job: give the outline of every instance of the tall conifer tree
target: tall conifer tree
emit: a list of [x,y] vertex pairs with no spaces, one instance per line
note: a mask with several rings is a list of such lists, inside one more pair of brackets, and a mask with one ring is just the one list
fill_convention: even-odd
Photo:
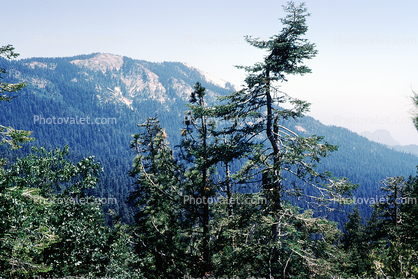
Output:
[[[135,136],[139,147],[145,150],[135,161],[135,165],[140,166],[138,188],[135,194],[140,201],[137,221],[147,255],[152,259],[149,263],[151,278],[158,278],[158,257],[162,256],[166,264],[161,266],[196,277],[211,276],[259,276],[267,278],[280,278],[296,276],[327,277],[338,272],[337,259],[344,254],[334,245],[340,236],[335,224],[323,218],[314,218],[312,210],[300,213],[301,209],[284,202],[290,196],[311,196],[314,201],[327,201],[339,195],[347,195],[354,186],[343,179],[334,179],[329,172],[316,172],[316,164],[336,148],[317,136],[301,137],[286,127],[284,121],[301,117],[308,109],[309,104],[291,97],[277,89],[277,83],[286,81],[286,74],[303,74],[311,71],[303,64],[303,60],[312,58],[316,53],[314,45],[302,38],[307,29],[305,21],[307,15],[305,5],[295,6],[292,1],[284,8],[288,15],[282,21],[284,28],[280,34],[264,41],[247,37],[248,43],[269,52],[262,62],[246,68],[248,75],[245,88],[221,99],[222,103],[208,107],[205,102],[205,88],[196,82],[185,119],[185,128],[181,133],[183,138],[176,156],[172,157],[163,145],[154,145],[161,140],[161,128],[151,125],[145,137]],[[166,227],[166,232],[174,229],[177,240],[168,241],[153,220],[163,219],[164,213],[180,222]],[[250,185],[261,192],[254,194],[232,193],[232,186]],[[248,197],[264,198],[267,202],[263,204],[232,204],[232,197],[242,201]],[[175,244],[189,268],[181,265],[179,259],[168,261]],[[223,186],[229,205],[210,204],[221,191]],[[229,173],[229,165],[237,159],[242,160],[243,166],[237,171]],[[154,203],[157,191],[164,193],[166,204]],[[217,180],[216,172],[224,167],[225,177]],[[179,200],[168,193],[175,189],[184,200]],[[283,103],[290,103],[294,108],[281,108]],[[312,186],[314,190],[306,191],[305,186]],[[291,180],[285,172],[297,178]],[[168,171],[179,168],[184,172]],[[171,278],[167,271],[164,277]]]
[[[354,186],[345,180],[334,179],[329,172],[318,173],[315,169],[321,158],[326,156],[338,148],[324,141],[322,136],[301,137],[283,125],[287,120],[300,118],[308,111],[309,103],[291,97],[287,94],[279,90],[277,83],[287,81],[286,76],[290,75],[310,73],[310,69],[304,64],[304,60],[313,58],[316,54],[315,45],[303,38],[307,30],[306,19],[309,15],[304,4],[297,6],[291,1],[284,8],[288,15],[281,21],[284,26],[281,32],[267,40],[263,40],[247,37],[247,41],[253,46],[265,50],[267,54],[262,62],[249,67],[242,67],[249,73],[245,81],[246,85],[243,89],[223,98],[226,104],[219,109],[219,116],[225,119],[239,119],[239,124],[234,124],[235,133],[245,134],[248,139],[262,144],[242,173],[262,178],[263,188],[274,211],[280,209],[282,204],[282,197],[286,194],[300,196],[307,191],[300,186],[302,182],[306,186],[312,186],[315,190],[308,192],[317,200],[332,199],[341,194],[348,194]],[[285,177],[294,176],[299,181],[298,185],[292,180],[286,181]],[[292,108],[282,108],[286,104]]]
[[242,222],[239,234],[246,237],[240,238],[237,244],[239,248],[230,255],[231,262],[236,262],[235,271],[230,271],[230,275],[238,274],[238,270],[244,270],[239,275],[263,275],[273,278],[292,276],[299,273],[308,276],[328,276],[336,271],[337,265],[331,266],[331,262],[335,261],[335,255],[343,253],[332,244],[338,237],[338,231],[332,223],[321,218],[313,218],[312,212],[299,213],[300,209],[285,203],[292,196],[304,196],[306,202],[322,202],[331,201],[341,195],[348,195],[355,186],[343,179],[335,179],[330,172],[318,172],[316,168],[321,159],[338,148],[322,140],[321,136],[302,137],[285,126],[289,120],[296,120],[304,115],[310,107],[308,103],[289,96],[278,88],[279,83],[287,81],[287,75],[304,74],[312,71],[304,64],[304,60],[313,58],[316,54],[315,45],[303,38],[307,30],[306,20],[307,14],[304,4],[297,6],[292,2],[283,7],[288,16],[281,20],[284,27],[280,33],[266,41],[247,37],[249,44],[268,52],[263,61],[249,67],[240,67],[248,72],[244,88],[220,99],[224,102],[216,107],[217,116],[224,120],[233,120],[231,125],[223,130],[240,138],[241,142],[252,146],[252,152],[248,155],[246,164],[232,176],[238,183],[258,185],[268,204],[255,206],[256,210],[251,213],[250,207],[243,215],[249,214]]
[[135,217],[136,225],[134,230],[136,237],[136,250],[143,262],[142,270],[146,278],[179,278],[187,269],[187,265],[194,261],[193,253],[188,253],[187,248],[189,244],[187,229],[188,219],[183,215],[181,198],[182,194],[181,186],[184,180],[184,168],[174,158],[166,138],[167,137],[156,118],[149,118],[145,123],[137,126],[142,127],[142,133],[133,135],[131,147],[136,153],[133,166],[129,174],[137,179],[135,183],[135,188],[128,200],[138,208]]

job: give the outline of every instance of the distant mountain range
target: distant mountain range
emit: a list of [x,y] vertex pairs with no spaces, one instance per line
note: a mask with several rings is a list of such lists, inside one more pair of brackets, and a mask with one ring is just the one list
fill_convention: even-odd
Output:
[[373,132],[365,131],[361,133],[360,134],[360,135],[365,137],[372,141],[374,141],[385,145],[392,146],[400,145],[391,135],[389,131],[383,129],[379,129]]
[[[183,114],[194,84],[198,81],[208,90],[208,103],[214,103],[217,96],[226,95],[236,90],[232,84],[212,76],[184,63],[176,62],[167,62],[157,63],[109,54],[94,53],[94,54],[60,58],[34,58],[11,61],[0,58],[0,67],[8,69],[9,74],[5,75],[4,81],[12,83],[24,81],[28,84],[10,103],[1,103],[0,124],[32,131],[36,141],[15,152],[8,151],[4,146],[0,147],[1,157],[7,157],[12,160],[29,152],[29,146],[35,144],[50,148],[61,147],[68,143],[73,152],[71,156],[74,160],[83,156],[95,155],[104,168],[97,187],[92,193],[96,195],[117,197],[119,201],[117,205],[108,205],[120,214],[125,221],[132,221],[132,210],[123,202],[131,190],[133,180],[126,175],[132,164],[133,154],[129,147],[131,135],[138,132],[136,124],[144,122],[147,117],[158,117],[168,136],[168,140],[173,146],[180,141],[179,131],[183,126]],[[343,128],[334,126],[327,126],[310,117],[304,117],[297,122],[291,121],[282,124],[305,137],[314,134],[324,136],[326,141],[339,146],[339,150],[323,160],[320,169],[331,171],[337,177],[343,176],[360,185],[355,195],[359,197],[374,196],[380,193],[379,181],[389,176],[407,176],[415,173],[418,158],[413,155],[396,151]],[[94,124],[65,124],[65,119],[85,119],[89,118]],[[371,210],[363,205],[362,209],[364,216],[370,214]],[[344,221],[345,216],[339,215],[333,218],[338,221]]]
[[365,137],[371,141],[377,142],[387,146],[395,150],[407,153],[418,155],[418,145],[413,144],[407,145],[400,145],[391,135],[389,131],[383,129],[379,129],[373,132],[365,131],[361,133],[360,134],[360,135]]

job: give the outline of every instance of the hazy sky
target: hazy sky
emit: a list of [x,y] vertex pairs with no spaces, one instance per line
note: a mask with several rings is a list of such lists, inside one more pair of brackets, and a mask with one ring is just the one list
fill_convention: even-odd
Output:
[[[233,65],[250,65],[261,60],[265,53],[248,45],[244,40],[245,34],[264,39],[279,33],[283,26],[278,19],[285,16],[282,7],[287,1],[260,0],[162,1],[94,0],[50,1],[14,0],[1,2],[2,26],[1,45],[13,44],[21,58],[36,57],[60,57],[97,52],[111,53],[154,62],[167,61],[185,62],[216,77],[241,85],[245,76],[242,70],[235,69]],[[307,62],[313,73],[300,77],[289,77],[289,81],[283,84],[281,89],[290,95],[312,103],[310,115],[326,124],[346,127],[355,132],[372,131],[379,129],[389,130],[394,138],[401,144],[418,143],[418,133],[414,128],[411,121],[413,107],[410,99],[413,90],[418,91],[418,25],[417,21],[418,1],[410,0],[399,2],[378,0],[306,0],[306,4],[311,16],[307,21],[309,28],[306,38],[317,45],[318,56]]]

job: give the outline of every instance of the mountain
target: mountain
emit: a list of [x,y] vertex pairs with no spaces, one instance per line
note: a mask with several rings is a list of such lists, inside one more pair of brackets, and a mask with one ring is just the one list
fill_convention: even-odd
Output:
[[392,146],[400,145],[391,135],[389,131],[383,129],[379,129],[373,132],[365,131],[359,134],[362,136],[363,136],[372,141],[374,141],[385,145]]
[[365,137],[371,141],[377,142],[385,145],[395,150],[402,152],[418,155],[418,145],[413,144],[407,145],[404,146],[399,144],[396,140],[394,140],[389,131],[382,129],[380,129],[373,132],[365,131],[361,133],[360,134],[360,135]]
[[[8,69],[9,74],[4,75],[4,82],[15,83],[25,81],[28,85],[9,103],[1,103],[0,124],[14,128],[32,131],[36,141],[26,145],[20,150],[12,152],[4,146],[0,147],[1,157],[7,157],[10,161],[29,152],[29,147],[35,144],[51,149],[68,144],[72,151],[71,155],[74,160],[94,154],[104,169],[99,179],[98,186],[90,193],[102,197],[116,197],[119,202],[115,205],[106,205],[105,210],[110,208],[119,213],[126,222],[132,221],[132,209],[124,202],[132,188],[132,179],[127,174],[135,154],[128,148],[133,134],[138,132],[137,124],[145,122],[146,118],[157,116],[166,132],[170,143],[174,146],[180,142],[179,132],[183,125],[184,112],[188,110],[186,104],[195,84],[198,80],[207,90],[209,103],[215,102],[217,96],[229,94],[235,90],[232,84],[212,76],[184,63],[176,62],[165,62],[157,63],[109,54],[94,53],[94,54],[60,58],[34,58],[11,61],[0,58],[0,67]],[[379,181],[389,176],[408,176],[415,173],[418,161],[416,156],[393,150],[341,127],[327,126],[310,117],[304,117],[297,122],[291,121],[282,124],[303,136],[316,135],[324,136],[326,141],[339,146],[339,150],[323,160],[319,166],[320,170],[329,170],[337,177],[345,177],[360,185],[355,194],[356,197],[373,197],[381,194]],[[345,221],[345,213],[332,216],[333,219],[341,222]],[[364,216],[371,214],[370,208],[363,204],[361,208]],[[258,191],[257,186],[244,191]]]
[[392,146],[393,149],[398,151],[412,154],[417,155],[418,155],[418,145],[412,144],[403,146],[400,145]]
[[179,130],[183,120],[183,114],[194,85],[198,80],[207,90],[208,102],[213,103],[218,95],[225,95],[234,90],[233,85],[220,79],[215,78],[185,63],[173,62],[154,63],[110,54],[93,53],[95,54],[61,58],[33,58],[14,61],[0,59],[0,66],[10,72],[4,76],[4,82],[15,83],[23,81],[27,83],[27,87],[17,93],[19,97],[10,102],[1,104],[0,124],[7,126],[32,131],[36,141],[25,146],[22,150],[11,152],[4,146],[0,147],[2,156],[12,159],[28,153],[31,145],[39,145],[51,149],[68,144],[71,148],[74,160],[87,156],[94,155],[104,168],[98,187],[94,190],[93,194],[106,197],[111,196],[117,197],[119,202],[114,209],[122,215],[126,221],[131,219],[129,209],[123,202],[131,189],[132,179],[127,176],[134,154],[128,149],[132,134],[138,132],[137,124],[145,122],[147,118],[157,116],[169,135],[172,145],[180,143]]
[[[208,96],[211,101],[215,101],[215,95],[214,88],[229,91],[235,89],[231,84],[220,79],[213,78],[208,74],[203,72],[184,63],[167,62],[161,63],[152,63],[144,61],[135,61],[129,58],[111,54],[94,54],[92,55],[65,59],[67,63],[63,64],[46,59],[37,60],[31,59],[22,61],[24,65],[36,71],[45,70],[59,71],[56,65],[66,68],[73,73],[72,79],[68,81],[74,84],[80,84],[87,83],[90,88],[94,87],[94,94],[101,103],[115,103],[124,104],[134,110],[134,100],[150,100],[159,102],[163,108],[167,108],[174,102],[178,100],[187,101],[189,95],[193,88],[194,80],[201,80],[208,88]],[[32,83],[37,85],[38,88],[44,88],[53,81],[46,78],[39,77],[32,80]],[[107,80],[106,84],[101,84],[103,79]]]

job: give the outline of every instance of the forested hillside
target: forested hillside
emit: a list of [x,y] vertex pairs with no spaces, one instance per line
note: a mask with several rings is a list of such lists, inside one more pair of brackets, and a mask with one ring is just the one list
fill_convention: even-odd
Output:
[[[130,136],[137,131],[137,124],[143,123],[149,116],[157,116],[168,136],[168,140],[172,146],[180,143],[179,131],[183,126],[184,112],[188,110],[186,105],[194,83],[198,80],[209,92],[209,104],[215,102],[215,96],[224,96],[234,90],[229,83],[217,84],[206,77],[202,72],[181,63],[172,62],[154,63],[106,54],[92,54],[67,58],[36,58],[13,61],[2,59],[1,66],[10,70],[3,81],[13,83],[26,81],[28,85],[19,92],[18,97],[11,102],[3,105],[0,123],[24,130],[32,131],[36,141],[25,146],[23,150],[11,153],[4,147],[0,148],[10,156],[21,156],[28,153],[30,145],[43,146],[50,149],[68,144],[74,159],[94,155],[104,169],[100,176],[97,187],[92,194],[105,197],[111,196],[118,199],[118,204],[113,206],[126,222],[132,222],[132,216],[128,207],[124,202],[132,187],[132,180],[127,175],[133,156],[129,149]],[[418,157],[394,151],[380,144],[372,142],[344,128],[324,125],[310,117],[306,116],[294,121],[284,121],[283,125],[303,136],[316,135],[324,136],[326,141],[339,147],[338,152],[334,152],[319,165],[321,169],[331,171],[336,177],[346,177],[351,181],[360,185],[354,195],[360,197],[379,195],[380,181],[388,176],[414,174]],[[90,123],[98,118],[105,124],[69,124],[77,118],[89,118]],[[370,216],[371,210],[368,206],[361,206],[362,216]],[[345,213],[331,218],[343,221]],[[260,191],[255,189],[238,190],[253,192]],[[53,117],[57,118],[54,125]],[[60,117],[61,124],[57,124]]]
[[418,157],[388,148],[341,127],[327,126],[308,116],[310,103],[289,96],[278,89],[288,76],[309,74],[312,70],[303,63],[317,55],[316,45],[305,39],[307,10],[304,4],[289,3],[283,8],[287,14],[281,21],[284,29],[266,41],[248,36],[246,41],[266,54],[261,62],[241,68],[248,74],[241,89],[181,62],[155,63],[102,53],[62,58],[36,58],[12,60],[18,56],[11,45],[0,47],[0,107],[0,278],[185,278],[319,278],[412,277],[418,275],[417,230],[418,178],[415,174]]
[[[130,135],[136,131],[136,125],[145,121],[148,116],[157,116],[164,125],[173,144],[180,142],[178,132],[182,123],[185,106],[195,80],[199,80],[209,88],[216,90],[216,94],[225,94],[233,90],[230,84],[225,83],[223,88],[207,81],[202,73],[181,63],[154,63],[138,61],[113,55],[94,54],[69,58],[50,58],[30,59],[11,62],[5,59],[1,60],[1,66],[10,70],[4,81],[12,83],[27,82],[27,86],[19,92],[19,97],[4,105],[0,119],[4,125],[32,131],[37,140],[34,145],[43,146],[49,149],[69,144],[73,158],[94,155],[101,164],[105,171],[100,174],[99,185],[93,193],[98,196],[112,196],[117,198],[119,202],[115,209],[127,222],[133,221],[124,202],[130,190],[132,182],[127,175],[133,157],[129,149]],[[74,65],[71,61],[90,61],[99,68],[92,68]],[[79,124],[75,123],[76,119],[84,118],[91,123],[98,117],[99,125]],[[7,156],[21,156],[27,154],[30,145],[26,145],[21,153],[16,152]],[[124,59],[120,69],[113,68],[112,63]],[[54,124],[53,117],[62,119],[61,124]],[[212,103],[215,99],[215,91],[212,91]],[[119,88],[121,93],[115,93]],[[70,124],[72,118],[75,124]],[[9,153],[3,146],[4,152]],[[103,73],[100,69],[107,69]],[[63,121],[67,118],[67,124]]]

